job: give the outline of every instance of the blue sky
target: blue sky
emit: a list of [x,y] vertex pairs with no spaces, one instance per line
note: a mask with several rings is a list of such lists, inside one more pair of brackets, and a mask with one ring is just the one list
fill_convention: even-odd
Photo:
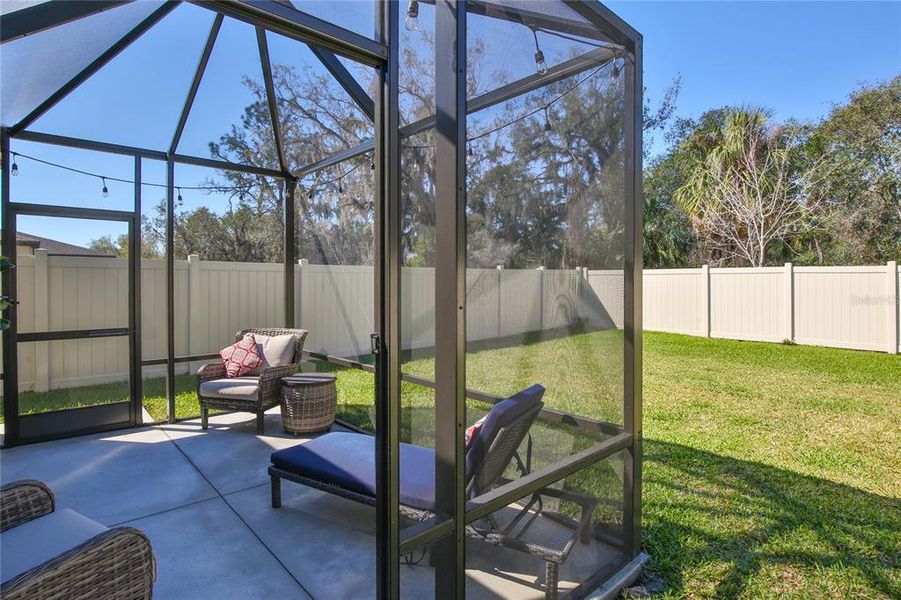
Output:
[[862,83],[885,79],[901,73],[901,2],[782,2],[768,1],[746,2],[672,2],[612,1],[608,6],[643,34],[645,53],[645,83],[649,97],[656,100],[677,73],[683,76],[683,88],[676,107],[678,115],[695,116],[712,107],[750,103],[772,108],[776,119],[818,119],[828,113],[833,103],[840,102]]
[[[695,117],[707,109],[724,105],[759,104],[773,109],[776,119],[818,120],[862,83],[886,79],[901,73],[901,2],[693,2],[613,1],[607,5],[644,34],[645,44],[645,81],[648,96],[655,101],[678,74],[684,79],[676,114]],[[37,130],[90,137],[99,130],[106,141],[158,147],[168,139],[212,17],[210,13],[193,6],[183,6],[178,19],[166,19],[37,123]],[[236,122],[251,96],[240,84],[239,72],[260,78],[250,26],[225,25],[221,39],[234,41],[217,46],[197,102],[205,109],[193,112],[180,152],[206,155],[205,143],[222,132],[222,122]],[[13,200],[129,209],[132,194],[130,185],[109,183],[110,199],[101,200],[98,181],[19,159],[20,174],[13,182]],[[14,143],[13,150],[111,176],[132,177],[131,159],[32,144]],[[24,231],[82,244],[105,233],[115,233],[119,227],[93,223],[73,224],[34,219],[19,226]],[[348,5],[308,3],[318,15],[343,14],[353,28],[365,33],[372,14],[353,10],[335,13]],[[305,62],[310,59],[294,44],[275,39],[269,43],[274,62]],[[178,182],[185,186],[200,184],[215,171],[178,166]],[[185,206],[208,203],[222,208],[226,200],[185,191]],[[166,172],[161,164],[145,160],[145,180],[164,182]],[[144,188],[145,204],[156,203],[162,196],[160,189]],[[140,85],[113,85],[140,70]],[[147,68],[147,50],[168,70]],[[660,152],[664,143],[658,134],[654,149]]]

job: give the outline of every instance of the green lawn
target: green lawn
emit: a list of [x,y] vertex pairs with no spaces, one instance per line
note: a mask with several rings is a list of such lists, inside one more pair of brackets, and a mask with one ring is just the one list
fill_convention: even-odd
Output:
[[[663,598],[901,598],[901,357],[867,352],[695,338],[672,334],[646,333],[644,360],[644,547],[651,557],[648,571],[664,581]],[[614,332],[596,332],[551,339],[531,339],[519,347],[480,347],[467,355],[468,386],[502,395],[537,381],[548,387],[548,406],[620,423],[621,338]],[[356,370],[339,370],[339,410],[342,417],[368,429],[372,427],[372,375]],[[432,435],[432,391],[405,382],[402,389],[403,438],[426,444]],[[585,447],[592,440],[572,429],[538,424],[535,449],[539,464]],[[613,459],[566,483],[571,487],[588,488],[598,495],[615,496],[620,465]],[[198,413],[192,376],[178,377],[177,415],[189,417]],[[165,418],[162,380],[145,380],[145,405],[155,419]],[[427,357],[405,363],[405,372],[430,376],[434,363]],[[79,398],[116,395],[113,385],[80,389]],[[53,407],[55,393],[33,395],[34,406]],[[486,407],[472,402],[471,421]],[[618,515],[607,511],[599,519],[617,521]]]

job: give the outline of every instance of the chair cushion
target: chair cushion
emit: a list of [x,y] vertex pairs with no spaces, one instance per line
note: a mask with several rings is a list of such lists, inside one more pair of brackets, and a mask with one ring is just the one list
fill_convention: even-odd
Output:
[[289,334],[284,335],[270,336],[258,334],[254,334],[256,341],[264,359],[262,367],[269,367],[291,365],[294,361],[294,336]]
[[527,412],[539,406],[546,388],[538,384],[536,384],[512,396],[493,405],[473,437],[467,445],[466,458],[466,472],[468,476],[477,473],[481,470],[485,457],[495,438],[502,428],[508,425]]
[[257,343],[253,334],[247,332],[242,339],[227,347],[221,350],[219,354],[225,367],[228,377],[232,378],[247,375],[260,367],[263,363],[263,355]]
[[258,400],[258,377],[254,376],[245,376],[241,377],[224,378],[205,381],[200,384],[200,394],[205,397],[254,402]]
[[107,530],[105,526],[70,509],[61,509],[52,513],[5,531],[0,536],[0,581],[5,582],[36,567]]
[[[313,480],[337,486],[364,495],[375,496],[375,454],[374,437],[364,434],[341,432],[333,432],[294,447],[273,453],[271,459],[275,467]],[[425,511],[434,509],[434,481],[435,457],[433,449],[402,443],[400,447],[400,503]]]

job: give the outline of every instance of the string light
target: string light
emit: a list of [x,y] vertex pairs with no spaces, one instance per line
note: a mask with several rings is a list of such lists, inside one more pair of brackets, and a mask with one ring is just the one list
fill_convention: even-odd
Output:
[[177,200],[180,204],[183,200],[181,192],[181,188],[176,188],[178,191]]
[[15,159],[18,155],[16,153],[12,153],[13,159],[13,161],[11,167],[11,175],[16,177],[19,173],[19,169]]
[[614,58],[613,60],[611,72],[611,81],[616,82],[618,79],[621,72],[621,67],[617,62],[618,58]]
[[544,131],[549,132],[553,130],[553,128],[549,120],[548,106],[544,106],[544,115],[545,119],[544,126]]
[[418,0],[410,0],[408,4],[407,12],[405,20],[405,28],[409,31],[413,32],[418,31],[419,28],[418,24],[419,4]]
[[108,198],[109,196],[109,191],[107,186],[105,177],[101,177],[102,183],[102,197],[104,198]]
[[547,71],[547,66],[545,60],[544,54],[539,45],[536,27],[531,29],[534,38],[536,50],[534,57],[536,63],[537,69],[537,74],[544,75]]

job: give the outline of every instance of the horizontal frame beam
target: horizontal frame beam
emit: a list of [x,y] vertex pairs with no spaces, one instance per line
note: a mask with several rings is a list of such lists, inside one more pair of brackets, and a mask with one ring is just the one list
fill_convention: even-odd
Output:
[[[467,114],[471,114],[502,103],[516,97],[536,90],[555,82],[599,66],[613,59],[616,55],[616,51],[606,48],[598,48],[549,68],[544,74],[536,73],[475,97],[467,102]],[[298,178],[335,165],[373,150],[374,144],[371,139],[357,145],[305,166],[294,173]],[[398,129],[401,137],[408,137],[435,127],[436,117],[433,115],[408,124]]]
[[[574,426],[584,430],[607,435],[617,435],[623,432],[623,428],[616,424],[571,414],[544,407],[539,413],[538,418],[545,422],[557,424]],[[373,365],[350,359],[307,350],[302,350],[303,356],[340,366],[362,370],[367,372],[374,373],[376,369]],[[499,402],[506,398],[472,389],[466,388],[466,398],[491,404]],[[402,373],[401,377],[402,381],[434,389],[436,385],[434,381],[424,377],[410,374]]]
[[467,505],[466,522],[468,524],[485,517],[499,509],[523,497],[555,483],[572,474],[577,472],[626,448],[631,444],[632,438],[630,434],[623,432],[562,460],[498,487],[469,501]]
[[[31,131],[22,131],[11,138],[13,139],[88,150],[165,161],[170,157],[166,152],[144,148],[70,137]],[[172,154],[171,158],[175,163],[192,165],[265,176],[282,179],[290,177],[279,170],[187,155],[179,154]]]
[[34,216],[59,217],[92,220],[126,222],[130,222],[135,218],[133,212],[108,209],[100,209],[26,203],[10,202],[10,209],[13,213]]
[[126,336],[130,335],[130,330],[127,326],[120,328],[92,329],[46,332],[40,332],[18,333],[16,341],[20,343],[88,339]]
[[293,39],[307,43],[312,43],[357,61],[377,67],[385,61],[388,55],[387,47],[371,39],[273,0],[190,0],[195,4]]
[[[468,525],[520,499],[549,486],[630,446],[633,438],[630,434],[624,432],[596,444],[578,453],[549,465],[520,478],[513,480],[471,500],[467,504],[465,520]],[[453,529],[453,520],[446,516],[437,515],[402,530],[401,552],[405,554],[412,552],[441,537]]]
[[[528,10],[520,6],[514,7],[506,6],[502,3],[487,2],[483,0],[467,0],[467,13],[521,24],[527,27],[537,27],[567,33],[588,39],[606,41],[615,39],[609,36],[606,30],[601,31],[587,23],[581,21]],[[435,0],[420,0],[428,4],[435,4]],[[528,6],[527,2],[522,4]]]

